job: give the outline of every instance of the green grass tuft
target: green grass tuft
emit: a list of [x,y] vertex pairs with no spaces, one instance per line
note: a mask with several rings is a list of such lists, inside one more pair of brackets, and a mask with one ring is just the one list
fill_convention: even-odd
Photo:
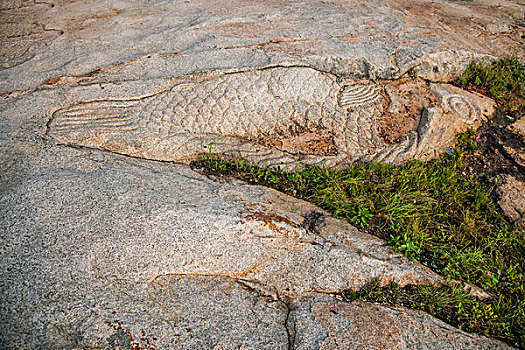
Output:
[[[469,295],[469,291],[459,284],[447,283],[435,285],[421,285],[417,286],[411,285],[400,287],[397,283],[393,282],[381,288],[379,279],[374,279],[357,291],[348,290],[343,293],[343,297],[348,301],[363,300],[395,306],[401,305],[408,308],[422,310],[436,317],[465,331],[498,336],[503,339],[509,341],[509,337],[512,337],[513,331],[519,333],[519,324],[515,324],[514,318],[524,313],[523,304],[518,304],[511,301],[502,301],[507,304],[502,308],[501,300],[481,300]],[[518,305],[516,309],[511,306]]]
[[520,61],[514,58],[503,58],[490,63],[476,62],[470,63],[464,73],[455,80],[455,84],[461,88],[473,90],[483,93],[492,98],[510,112],[525,113],[525,67]]

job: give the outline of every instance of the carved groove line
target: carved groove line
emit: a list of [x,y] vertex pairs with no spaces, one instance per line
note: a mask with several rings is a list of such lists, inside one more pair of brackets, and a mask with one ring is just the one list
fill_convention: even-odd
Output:
[[359,85],[347,85],[342,87],[340,94],[339,100],[339,104],[344,107],[355,108],[363,107],[379,102],[381,96],[377,87],[369,84],[365,85]]
[[53,122],[53,126],[54,132],[62,133],[75,132],[79,132],[91,130],[101,132],[115,130],[123,131],[136,130],[139,125],[135,125],[134,119],[128,109],[137,103],[126,101],[110,101],[113,103],[104,102],[94,102],[86,104],[82,103],[76,104],[63,110],[60,118],[56,118]]
[[465,97],[457,95],[449,95],[445,100],[445,105],[460,119],[467,124],[472,124],[479,116],[479,112],[475,106],[468,100]]

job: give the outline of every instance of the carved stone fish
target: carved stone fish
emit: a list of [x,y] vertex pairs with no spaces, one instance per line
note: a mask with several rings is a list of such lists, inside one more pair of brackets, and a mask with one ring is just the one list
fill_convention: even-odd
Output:
[[[203,146],[214,147],[221,151],[236,151],[241,153],[271,155],[292,159],[307,155],[341,156],[349,152],[362,153],[367,144],[358,140],[359,127],[356,116],[354,125],[349,124],[348,111],[373,106],[380,107],[381,95],[377,86],[371,83],[349,86],[339,82],[336,76],[305,67],[279,67],[240,72],[191,76],[184,82],[167,91],[143,98],[123,100],[105,100],[74,103],[53,112],[48,127],[48,134],[62,143],[98,148],[136,156],[162,160],[182,161],[193,158],[203,151]],[[371,139],[372,135],[366,135],[366,129],[361,138]]]
[[[377,121],[394,96],[387,98],[383,88],[370,81],[349,82],[308,67],[271,67],[236,72],[214,71],[180,77],[180,82],[168,90],[145,97],[116,100],[76,101],[51,113],[47,131],[50,136],[64,144],[102,149],[122,154],[156,160],[183,162],[187,163],[207,151],[237,155],[262,165],[290,166],[298,161],[329,166],[335,166],[358,159],[378,159],[384,161],[399,161],[425,150],[429,134],[435,139],[434,131],[451,113],[442,110],[445,116],[433,128],[428,112],[423,125],[409,133],[404,141],[396,145],[387,144],[380,134]],[[457,114],[456,105],[473,105],[460,95],[446,93],[447,100],[455,103],[450,110]],[[466,119],[479,120],[479,115],[470,116]]]

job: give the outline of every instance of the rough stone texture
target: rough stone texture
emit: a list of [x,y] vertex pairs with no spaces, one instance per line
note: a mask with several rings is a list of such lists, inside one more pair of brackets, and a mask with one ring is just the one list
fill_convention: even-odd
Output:
[[29,318],[20,328],[14,327],[15,323],[5,324],[2,330],[2,346],[8,348],[94,348],[117,349],[205,349],[220,348],[267,349],[288,349],[288,332],[286,326],[288,310],[284,303],[262,296],[241,283],[227,279],[203,276],[167,275],[160,277],[149,283],[142,283],[116,279],[93,281],[85,286],[77,280],[77,290],[62,289],[59,296],[46,296],[44,287],[32,284],[26,294],[4,298],[12,303],[22,302],[25,310],[17,310],[18,315],[22,313]]
[[520,135],[523,139],[525,142],[525,118],[522,117],[508,127],[509,131],[514,132]]
[[498,203],[506,215],[512,222],[516,222],[518,226],[521,230],[525,230],[525,183],[509,175],[504,175],[499,179],[499,183],[497,189],[499,197]]
[[360,301],[355,301],[350,303],[339,301],[323,296],[314,295],[304,299],[292,311],[288,321],[296,333],[294,340],[294,349],[317,349],[321,350],[336,349],[389,349],[404,350],[415,349],[419,350],[428,349],[507,349],[511,348],[503,343],[480,336],[465,333],[420,311],[415,311],[400,307],[392,308]]

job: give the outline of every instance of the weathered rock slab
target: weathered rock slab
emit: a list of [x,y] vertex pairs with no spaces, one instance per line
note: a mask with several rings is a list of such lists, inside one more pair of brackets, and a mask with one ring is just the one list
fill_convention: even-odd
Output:
[[[178,298],[181,310],[195,308],[218,331],[210,333],[184,318],[196,338],[181,338],[185,348],[222,336],[248,346],[239,340],[252,331],[246,325],[237,333],[227,333],[237,324],[227,327],[219,316],[234,311],[208,310],[216,288],[231,290],[231,296],[216,303],[259,315],[253,319],[254,327],[268,317],[269,330],[261,329],[260,339],[274,339],[284,328],[275,329],[284,316],[272,305],[261,304],[259,311],[244,307],[243,286],[248,286],[275,301],[280,297],[293,297],[308,291],[339,291],[350,286],[356,287],[372,277],[379,276],[386,282],[393,279],[406,283],[431,282],[440,278],[425,268],[384,247],[382,242],[330,217],[313,206],[264,189],[240,184],[218,184],[187,169],[118,159],[83,155],[84,151],[64,148],[60,153],[43,155],[49,161],[82,156],[84,160],[59,169],[28,173],[15,179],[2,191],[2,277],[0,282],[3,302],[1,342],[10,346],[33,347],[39,344],[57,348],[68,342],[96,345],[118,336],[106,333],[112,328],[116,331],[128,330],[136,341],[143,330],[147,339],[158,338],[160,343],[171,349],[173,333],[163,325],[165,319],[154,306],[162,299]],[[187,282],[189,288],[177,283],[179,275],[204,275],[218,277]],[[146,291],[164,283],[171,285],[147,303]],[[303,225],[306,215],[314,211],[319,215],[317,224]],[[232,313],[233,322],[247,319]],[[111,310],[118,313],[110,320]]]
[[[379,3],[358,0],[346,1],[259,1],[255,8],[251,2],[235,1],[227,4],[210,1],[138,1],[134,2],[99,0],[89,2],[55,0],[47,2],[4,1],[0,10],[1,23],[0,40],[0,91],[5,92],[22,89],[30,89],[48,80],[63,76],[89,76],[99,68],[116,65],[116,69],[124,68],[130,63],[142,66],[141,58],[158,55],[185,55],[190,57],[185,74],[201,69],[199,59],[239,48],[253,52],[253,59],[226,61],[216,59],[205,69],[261,66],[260,58],[264,56],[266,63],[303,62],[334,74],[387,79],[398,77],[414,67],[424,75],[449,79],[464,67],[469,58],[455,59],[452,54],[438,65],[435,57],[426,60],[426,56],[449,50],[474,52],[496,56],[512,54],[523,57],[523,5],[518,2],[486,0],[480,1],[390,1]],[[163,66],[144,67],[133,70],[140,75],[147,71],[150,77],[157,77]]]
[[477,335],[467,334],[423,312],[411,310],[401,307],[391,308],[362,301],[344,302],[331,299],[324,296],[312,296],[303,300],[292,312],[289,319],[289,324],[293,326],[296,333],[294,341],[294,349],[320,349],[324,350],[347,349],[397,349],[401,350],[420,349],[511,349],[513,348],[501,342]]
[[[83,251],[82,261],[100,276],[110,276],[139,281],[147,281],[165,274],[200,274],[228,276],[262,283],[278,294],[295,294],[314,290],[339,291],[349,286],[358,286],[372,277],[381,276],[387,281],[394,279],[407,283],[438,281],[438,277],[422,266],[410,262],[401,255],[384,247],[381,240],[360,233],[352,226],[329,217],[324,211],[312,205],[263,188],[247,186],[241,183],[217,184],[187,170],[168,168],[154,172],[120,164],[117,170],[99,165],[90,173],[62,170],[26,177],[9,192],[5,193],[5,204],[22,211],[31,210],[31,217],[6,216],[7,234],[6,243],[20,234],[41,235],[63,253]],[[313,212],[318,218],[315,225],[305,226],[307,219]],[[59,263],[61,255],[56,255],[52,261]],[[11,202],[12,197],[21,200],[18,204]]]

